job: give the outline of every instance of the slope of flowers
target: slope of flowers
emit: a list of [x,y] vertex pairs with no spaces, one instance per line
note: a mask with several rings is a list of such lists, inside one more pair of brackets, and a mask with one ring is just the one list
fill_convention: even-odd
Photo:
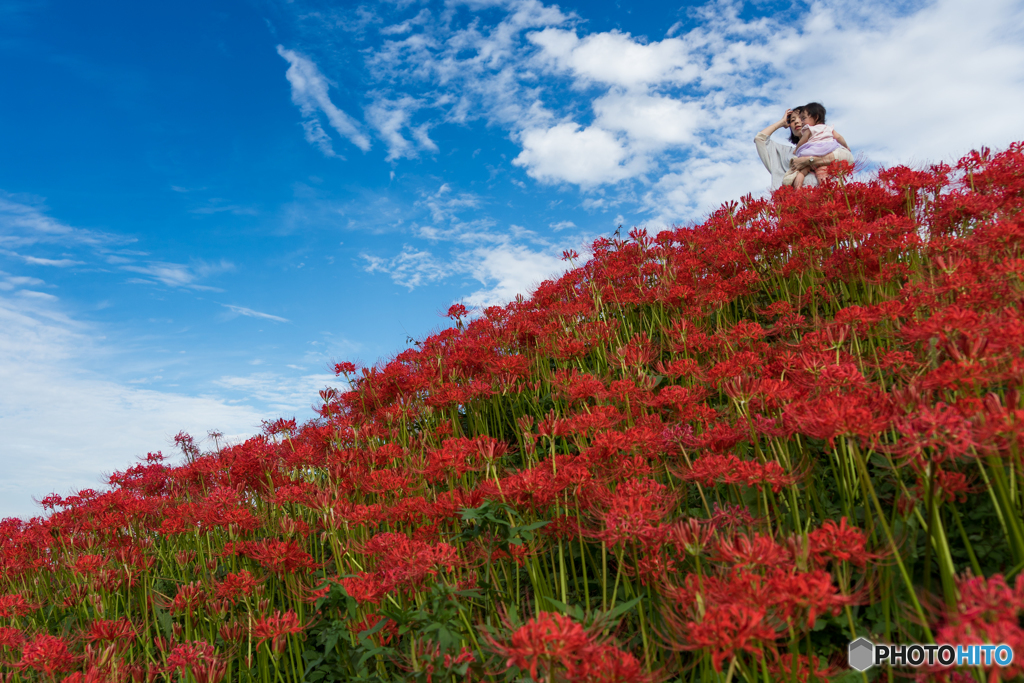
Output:
[[[1024,375],[1024,143],[1000,153],[973,153],[954,167],[890,168],[868,183],[850,182],[842,170],[819,188],[726,205],[697,227],[595,242],[593,258],[525,299],[471,316],[459,305],[448,311],[455,324],[374,368],[337,365],[352,390],[321,392],[320,418],[302,426],[281,419],[244,443],[203,453],[186,434],[178,438],[186,463],[170,467],[159,454],[111,478],[112,490],[46,498],[47,518],[3,521],[0,533],[0,679],[7,681],[611,681],[805,681],[844,677],[846,644],[860,634],[879,642],[1008,643],[1018,652],[1012,667],[908,672],[931,680],[1009,680],[1024,675],[1024,475],[1021,386]],[[907,672],[875,669],[871,680],[893,680]]]

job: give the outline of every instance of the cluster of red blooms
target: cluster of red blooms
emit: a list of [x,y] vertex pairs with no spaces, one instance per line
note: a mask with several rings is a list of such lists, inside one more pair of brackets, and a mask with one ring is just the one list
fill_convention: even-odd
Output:
[[529,672],[533,680],[560,680],[569,683],[641,683],[652,679],[641,663],[633,655],[607,643],[599,634],[587,629],[569,617],[560,614],[543,612],[513,631],[506,642],[491,640],[492,647],[505,661],[506,667],[516,667]]
[[[974,152],[955,166],[887,169],[868,181],[854,183],[844,169],[817,188],[725,205],[697,226],[594,242],[592,259],[508,305],[473,312],[458,304],[447,312],[454,324],[373,368],[337,363],[348,390],[324,389],[318,419],[268,421],[259,436],[207,452],[186,433],[175,438],[185,463],[169,466],[159,453],[110,478],[111,489],[45,498],[46,518],[0,521],[0,679],[145,680],[181,675],[201,681],[248,680],[292,666],[296,681],[305,665],[299,646],[333,657],[307,632],[344,617],[353,635],[386,623],[368,642],[378,649],[349,659],[376,662],[379,676],[440,675],[440,668],[483,679],[515,666],[536,680],[649,681],[696,668],[740,678],[814,680],[834,673],[844,638],[877,634],[862,605],[885,603],[894,641],[917,642],[928,627],[940,641],[1011,643],[1024,653],[1022,578],[1011,589],[999,573],[1024,564],[1024,414],[1020,392],[1024,371],[1024,143],[1000,153]],[[463,595],[451,622],[418,630],[400,620],[437,585]],[[616,615],[604,636],[553,610],[559,606]],[[994,535],[975,551],[970,540],[979,523]],[[501,618],[513,611],[533,618],[517,629]]]

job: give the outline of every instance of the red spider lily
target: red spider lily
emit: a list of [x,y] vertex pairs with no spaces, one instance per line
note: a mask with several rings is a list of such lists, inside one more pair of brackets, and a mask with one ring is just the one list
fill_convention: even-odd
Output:
[[711,516],[706,521],[707,528],[718,530],[733,529],[741,526],[750,527],[755,525],[757,521],[746,507],[733,505],[726,505],[722,506],[717,503],[713,503]]
[[22,631],[14,627],[2,626],[0,629],[0,647],[4,648],[13,649],[20,647],[25,641],[25,636]]
[[712,538],[712,529],[702,524],[696,518],[690,518],[685,520],[681,520],[669,526],[666,532],[666,536],[680,551],[693,555],[700,555]]
[[289,636],[301,633],[305,630],[306,625],[302,624],[295,612],[289,610],[285,612],[276,611],[273,615],[256,619],[253,626],[253,634],[258,643],[262,644],[268,640],[272,641],[270,646],[272,651],[276,654],[283,652]]
[[644,664],[631,654],[611,645],[594,645],[581,652],[578,661],[572,662],[568,668],[565,680],[577,683],[644,683],[653,680],[653,676],[645,671]]
[[513,633],[507,643],[502,643],[489,639],[494,650],[505,659],[507,668],[514,666],[528,670],[534,681],[541,680],[538,671],[542,666],[551,674],[556,666],[567,667],[573,666],[583,652],[592,645],[591,637],[581,625],[570,618],[556,613],[543,612],[539,615],[528,621]]
[[241,552],[257,561],[267,570],[280,576],[297,572],[301,570],[312,570],[317,566],[312,557],[299,546],[294,540],[284,541],[273,539],[265,539],[261,541],[246,542],[242,546]]
[[135,628],[127,618],[121,618],[114,620],[97,619],[91,622],[85,637],[89,643],[115,642],[121,647],[127,647],[133,642],[137,634]]
[[696,481],[708,487],[717,483],[730,484],[740,484],[760,488],[767,487],[778,493],[783,487],[792,485],[801,479],[799,475],[786,473],[778,462],[768,461],[763,463],[742,460],[734,454],[718,455],[709,453],[694,460],[681,476],[686,481]]
[[464,305],[460,304],[454,304],[447,310],[446,317],[457,320],[468,315],[468,311]]
[[421,540],[411,539],[404,535],[385,532],[374,536],[364,546],[364,553],[378,558],[378,570],[376,575],[386,593],[398,588],[414,588],[420,586],[429,578],[437,574],[440,567],[452,571],[460,562],[456,548],[446,543],[431,544]]
[[775,571],[770,575],[769,584],[772,595],[771,603],[775,606],[778,616],[788,622],[793,621],[796,613],[807,611],[807,629],[812,628],[818,616],[824,613],[837,615],[844,606],[856,603],[858,597],[841,595],[834,583],[831,575],[824,571],[816,570],[797,574],[781,571]]
[[342,362],[334,365],[334,371],[336,375],[348,375],[356,373],[356,367],[353,363],[349,362]]
[[261,583],[261,579],[256,579],[249,570],[242,570],[238,572],[226,574],[220,583],[216,588],[216,597],[233,601],[243,597],[251,595],[254,589]]
[[275,436],[279,434],[284,434],[289,437],[296,430],[297,424],[294,418],[290,419],[280,418],[274,421],[262,421],[263,428],[262,432],[268,436]]
[[793,566],[794,557],[788,546],[777,544],[773,538],[755,534],[751,537],[741,534],[737,534],[730,538],[721,539],[714,545],[716,561],[726,562],[738,567],[755,567],[774,568],[788,566]]
[[21,594],[0,595],[0,617],[21,617],[37,609]]
[[192,666],[191,671],[196,683],[219,683],[227,674],[229,662],[225,659],[213,657],[201,663]]
[[168,673],[178,670],[183,677],[190,671],[194,673],[198,668],[203,666],[215,657],[215,648],[204,641],[189,641],[176,646],[167,654],[167,669]]
[[855,527],[849,527],[844,516],[837,525],[833,520],[825,520],[821,526],[808,534],[809,551],[812,559],[820,566],[825,566],[830,560],[851,562],[856,565],[863,567],[870,560],[879,559],[879,554],[870,553],[866,550],[867,538],[863,531]]
[[666,528],[660,524],[673,506],[673,498],[666,486],[649,479],[637,479],[624,481],[613,493],[603,492],[598,497],[606,509],[598,514],[602,527],[594,536],[612,546],[631,541],[649,544],[659,543],[663,539]]
[[64,678],[62,683],[106,683],[111,680],[103,669],[91,665],[85,673],[80,672],[76,672]]
[[[975,577],[968,573],[956,580],[959,597],[954,610],[949,610],[945,616],[945,622],[936,634],[936,642],[968,644],[1007,644],[1016,652],[1024,651],[1024,626],[1021,622],[1021,616],[1024,612],[1024,574],[1019,574],[1012,589],[1001,574],[989,578]],[[1008,681],[1024,674],[1024,662],[1015,657],[1011,666],[1004,668],[986,667]]]
[[86,576],[92,576],[99,572],[107,563],[106,558],[100,555],[81,555],[75,562],[73,566],[76,573]]
[[21,660],[15,665],[21,669],[30,668],[51,677],[58,673],[66,671],[73,667],[78,659],[70,652],[67,641],[62,638],[46,634],[40,634],[24,645]]
[[796,431],[824,440],[834,445],[835,438],[842,435],[870,438],[877,437],[889,427],[892,417],[893,410],[887,399],[883,395],[867,396],[854,394],[840,396],[826,395],[819,398],[787,405],[784,412],[785,419]]
[[208,598],[203,585],[198,582],[194,582],[180,587],[168,610],[173,614],[180,614],[185,613],[192,614],[196,612],[207,603]]
[[[415,656],[419,670],[426,673],[427,683],[432,683],[437,670],[442,667],[449,672],[452,668],[462,664],[476,662],[476,656],[465,645],[461,648],[459,654],[453,657],[451,653],[445,653],[442,658],[440,644],[421,639],[416,644]],[[472,681],[472,675],[467,672],[466,681]]]
[[794,683],[806,683],[820,679],[829,680],[841,671],[842,667],[834,663],[829,663],[823,666],[817,660],[806,655],[786,653],[781,655],[775,660],[769,662],[767,667],[772,676],[772,680],[792,681]]
[[977,445],[975,441],[971,424],[960,412],[940,401],[934,408],[926,405],[916,405],[909,416],[895,420],[895,426],[905,436],[895,451],[901,455],[911,459],[919,469],[923,470],[928,462],[937,464],[967,456]]
[[765,650],[775,652],[775,641],[779,634],[769,622],[766,608],[735,604],[711,605],[700,620],[687,622],[681,632],[682,642],[674,644],[679,648],[691,650],[704,649],[709,651],[715,670],[721,672],[723,661],[745,652],[760,658]]

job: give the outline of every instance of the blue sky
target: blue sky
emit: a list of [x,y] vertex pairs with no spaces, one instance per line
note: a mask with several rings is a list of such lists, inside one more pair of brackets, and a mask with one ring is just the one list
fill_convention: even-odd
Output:
[[170,451],[169,438],[183,428],[201,437],[214,428],[237,440],[258,430],[260,419],[309,417],[319,389],[336,383],[327,365],[340,359],[372,364],[446,323],[440,314],[456,300],[476,307],[502,303],[561,271],[561,250],[581,247],[618,226],[692,224],[723,201],[766,190],[769,180],[750,141],[788,106],[821,100],[867,170],[883,165],[950,160],[979,145],[999,147],[1024,137],[1024,2],[1004,0],[916,2],[582,3],[547,4],[535,0],[367,3],[186,1],[164,6],[151,3],[0,0],[0,327],[0,516],[34,514],[33,497],[99,485],[103,475],[152,450]]

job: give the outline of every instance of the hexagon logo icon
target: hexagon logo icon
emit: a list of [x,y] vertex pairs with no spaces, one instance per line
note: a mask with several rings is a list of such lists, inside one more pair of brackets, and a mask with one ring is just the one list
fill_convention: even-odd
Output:
[[861,672],[865,671],[873,665],[874,653],[874,647],[873,643],[862,637],[851,642],[848,647],[848,663],[851,668]]

